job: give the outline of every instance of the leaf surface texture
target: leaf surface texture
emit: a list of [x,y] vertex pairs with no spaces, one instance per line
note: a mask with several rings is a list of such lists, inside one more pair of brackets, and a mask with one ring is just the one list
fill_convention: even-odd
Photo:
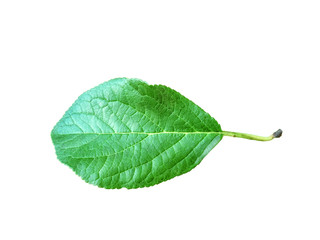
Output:
[[82,94],[70,108],[52,130],[51,135],[58,159],[63,163],[69,166],[83,179],[87,182],[105,188],[135,188],[151,186],[162,182],[185,173],[197,166],[210,150],[222,139],[221,128],[217,121],[199,107],[179,93],[163,85],[150,85],[138,79],[117,78],[104,83]]

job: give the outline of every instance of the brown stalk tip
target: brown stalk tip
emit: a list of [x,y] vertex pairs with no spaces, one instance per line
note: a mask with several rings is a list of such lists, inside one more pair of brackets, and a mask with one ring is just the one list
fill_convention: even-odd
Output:
[[273,137],[276,138],[280,138],[282,135],[283,131],[281,129],[277,130],[277,131],[273,133]]

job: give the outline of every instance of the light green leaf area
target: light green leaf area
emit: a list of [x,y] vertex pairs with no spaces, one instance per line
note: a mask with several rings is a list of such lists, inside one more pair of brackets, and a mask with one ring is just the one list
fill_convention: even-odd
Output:
[[210,115],[192,102],[177,92],[163,85],[150,85],[138,79],[117,78],[104,83],[82,94],[69,109],[53,129],[51,135],[56,151],[57,156],[60,161],[68,166],[85,181],[103,188],[111,189],[116,188],[136,188],[152,186],[185,173],[197,166],[213,147],[217,145],[222,138],[221,127]]

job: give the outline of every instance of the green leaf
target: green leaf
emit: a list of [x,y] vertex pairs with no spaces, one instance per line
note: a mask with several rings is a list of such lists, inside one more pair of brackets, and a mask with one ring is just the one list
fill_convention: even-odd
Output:
[[104,83],[82,94],[69,109],[53,129],[51,135],[58,159],[63,163],[67,165],[86,182],[108,189],[119,188],[135,188],[152,186],[185,173],[197,166],[213,147],[217,145],[224,135],[232,136],[233,132],[223,132],[216,120],[195,104],[177,92],[163,85],[150,85],[138,79],[117,78]]

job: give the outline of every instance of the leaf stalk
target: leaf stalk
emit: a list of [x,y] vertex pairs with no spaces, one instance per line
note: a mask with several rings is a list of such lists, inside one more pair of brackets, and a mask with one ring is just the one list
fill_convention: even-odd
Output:
[[247,139],[251,140],[262,141],[269,141],[275,138],[280,138],[282,134],[282,130],[280,129],[279,129],[271,135],[267,137],[260,136],[244,133],[234,132],[226,131],[222,131],[222,134],[225,136],[235,137]]

